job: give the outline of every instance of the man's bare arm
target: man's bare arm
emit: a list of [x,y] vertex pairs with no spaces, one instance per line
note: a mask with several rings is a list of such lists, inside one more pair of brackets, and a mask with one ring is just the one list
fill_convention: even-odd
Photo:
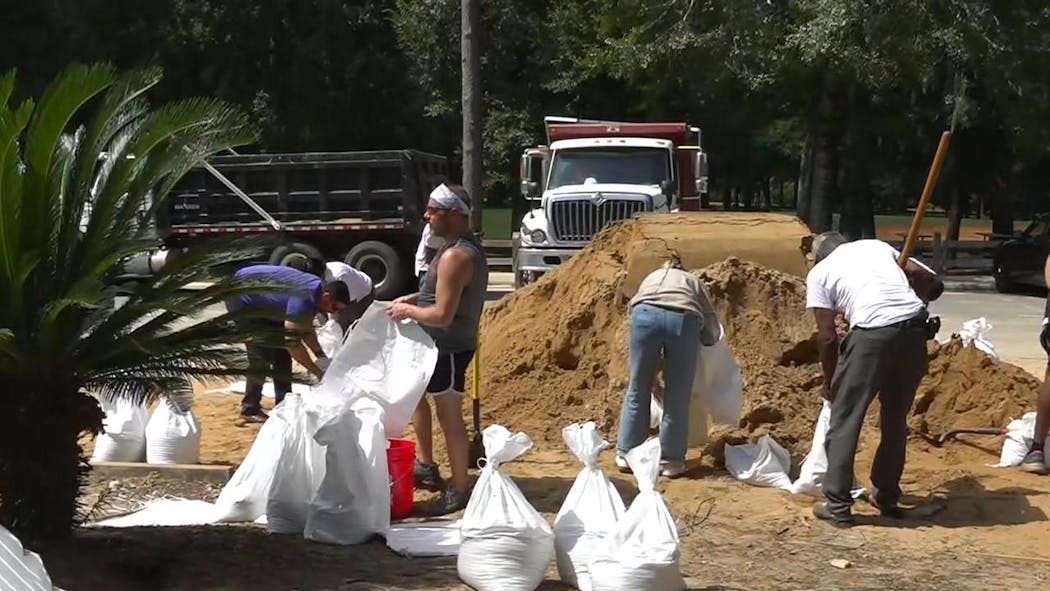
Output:
[[312,347],[316,346],[316,351],[321,349],[311,324],[303,324],[291,321],[285,321],[285,328],[300,335],[303,340],[287,349],[292,358],[314,376],[321,380],[324,373],[314,361],[303,342],[305,342]]
[[836,312],[830,309],[818,308],[812,308],[818,329],[818,348],[824,379],[824,385],[826,394],[830,401],[831,382],[834,374],[838,359],[839,339],[836,327]]

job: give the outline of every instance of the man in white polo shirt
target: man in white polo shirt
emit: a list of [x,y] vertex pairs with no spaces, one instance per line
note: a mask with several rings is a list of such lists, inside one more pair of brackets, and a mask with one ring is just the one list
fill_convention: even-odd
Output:
[[[814,312],[819,334],[820,355],[824,377],[824,392],[831,405],[831,417],[825,445],[829,464],[822,487],[827,501],[814,506],[814,515],[843,527],[853,525],[851,489],[854,483],[854,458],[865,414],[875,396],[879,395],[881,437],[871,470],[872,500],[884,516],[901,517],[905,514],[897,505],[901,492],[899,484],[905,461],[907,438],[907,419],[918,385],[928,369],[926,342],[937,330],[931,327],[926,305],[943,293],[943,283],[929,268],[911,259],[904,270],[897,264],[898,252],[887,243],[877,240],[846,241],[838,232],[827,232],[814,238],[812,252],[815,265],[807,275],[807,307]],[[843,314],[851,329],[840,345],[835,318]]]
[[345,333],[354,322],[359,319],[375,299],[375,292],[372,279],[367,274],[344,263],[335,261],[325,263],[324,278],[326,282],[337,281],[343,282],[348,288],[350,303],[337,313],[335,317]]

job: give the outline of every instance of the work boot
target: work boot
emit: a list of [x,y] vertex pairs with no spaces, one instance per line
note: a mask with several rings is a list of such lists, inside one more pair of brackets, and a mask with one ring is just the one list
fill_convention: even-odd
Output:
[[470,497],[470,491],[459,492],[449,487],[442,494],[434,503],[427,507],[426,515],[430,517],[437,517],[446,515],[457,512],[464,509],[467,505]]
[[1044,450],[1030,450],[1023,459],[1020,465],[1020,469],[1027,472],[1036,474],[1045,475],[1050,474],[1050,469],[1047,465]]
[[440,474],[439,468],[436,463],[423,463],[416,459],[414,465],[414,478],[415,488],[434,492],[442,490],[444,482]]
[[819,519],[826,521],[835,527],[840,528],[848,528],[853,526],[855,522],[851,513],[839,514],[833,513],[827,506],[827,502],[818,502],[813,507],[813,515]]
[[891,504],[881,504],[871,497],[870,502],[880,513],[884,517],[895,519],[904,519],[908,517],[906,510],[895,503]]

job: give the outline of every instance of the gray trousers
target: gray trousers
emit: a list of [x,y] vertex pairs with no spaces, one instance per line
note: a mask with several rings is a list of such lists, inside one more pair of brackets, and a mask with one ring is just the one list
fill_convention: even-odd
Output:
[[880,424],[881,436],[870,474],[873,498],[880,506],[887,507],[897,503],[901,494],[899,483],[905,462],[907,439],[907,417],[913,403],[918,385],[928,369],[925,328],[913,325],[895,326],[885,328],[852,330],[841,343],[838,362],[831,386],[831,415],[825,446],[828,462],[823,488],[829,510],[838,515],[848,514],[853,501],[850,492],[854,482],[854,463],[857,446],[866,411],[878,393],[880,401]]

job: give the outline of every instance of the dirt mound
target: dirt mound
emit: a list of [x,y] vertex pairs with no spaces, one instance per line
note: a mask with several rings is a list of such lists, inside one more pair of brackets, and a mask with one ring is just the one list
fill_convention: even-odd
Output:
[[[488,310],[482,324],[482,397],[487,422],[497,421],[541,440],[559,441],[561,428],[574,421],[595,420],[609,433],[614,433],[628,376],[627,303],[641,277],[655,267],[671,248],[680,253],[686,264],[705,257],[682,247],[689,241],[675,239],[673,230],[684,224],[674,218],[664,227],[654,219],[625,224],[600,234],[588,248],[539,282],[507,297]],[[732,257],[694,271],[706,284],[744,376],[743,417],[738,427],[716,427],[704,452],[720,458],[723,442],[737,443],[768,433],[791,450],[798,461],[808,450],[820,404],[820,374],[812,316],[805,308],[805,282],[789,268],[787,273]],[[994,360],[956,341],[944,346],[930,344],[930,373],[919,389],[911,425],[934,434],[955,426],[1001,426],[1034,404],[1038,382],[1020,369]],[[793,261],[783,250],[766,255],[767,260]],[[785,245],[794,240],[782,226],[780,238]]]

